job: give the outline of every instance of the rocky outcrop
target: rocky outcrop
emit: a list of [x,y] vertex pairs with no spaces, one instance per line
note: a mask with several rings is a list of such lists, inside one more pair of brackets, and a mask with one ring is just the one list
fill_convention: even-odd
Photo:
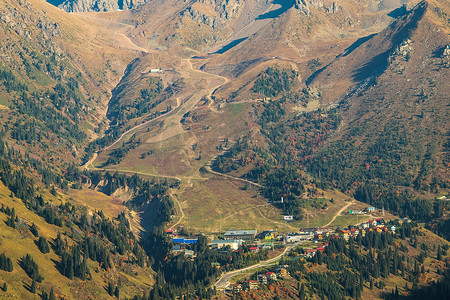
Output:
[[0,24],[3,23],[7,27],[14,31],[18,35],[30,41],[35,38],[35,29],[37,28],[41,33],[43,38],[49,40],[54,37],[60,37],[61,35],[59,24],[50,20],[47,16],[45,11],[38,11],[27,0],[20,0],[16,3],[30,13],[25,14],[20,10],[7,4],[5,6],[0,17]]
[[120,10],[124,10],[131,9],[150,0],[67,0],[62,3],[59,7],[69,12],[85,12],[94,11],[99,12]]
[[[239,15],[240,9],[244,4],[244,1],[240,0],[230,0],[226,1],[222,0],[199,0],[192,5],[186,8],[181,14],[186,17],[190,18],[198,23],[201,23],[211,27],[214,29],[219,28],[225,25],[229,21],[235,18]],[[209,10],[210,13],[206,13],[200,9],[198,9],[203,7],[212,8],[212,10]],[[211,13],[212,11],[215,13]]]
[[320,9],[324,10],[327,13],[332,13],[334,14],[340,11],[342,11],[342,7],[335,2],[333,2],[329,4],[327,4],[320,0],[296,0],[296,8],[306,15],[309,15],[310,13],[311,8]]

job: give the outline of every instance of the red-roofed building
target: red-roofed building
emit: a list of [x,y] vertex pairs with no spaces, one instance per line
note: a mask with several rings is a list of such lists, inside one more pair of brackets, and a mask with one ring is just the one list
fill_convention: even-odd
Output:
[[307,249],[306,252],[306,256],[310,258],[311,257],[313,257],[316,253],[316,249]]
[[273,272],[268,272],[265,274],[268,279],[271,278],[269,279],[275,280],[277,279],[277,275]]
[[351,229],[350,232],[352,236],[357,236],[359,234],[359,230],[357,229]]

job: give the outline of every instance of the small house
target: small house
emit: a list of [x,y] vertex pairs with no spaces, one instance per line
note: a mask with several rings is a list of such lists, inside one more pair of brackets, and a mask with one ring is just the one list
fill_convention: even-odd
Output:
[[263,274],[259,274],[257,277],[258,281],[264,284],[267,284],[267,276]]
[[272,272],[268,272],[265,274],[268,279],[275,280],[277,279],[277,277],[276,273]]
[[233,284],[230,285],[230,286],[232,290],[232,293],[236,294],[240,292],[241,290],[242,292],[242,285],[237,283]]
[[258,252],[259,250],[260,249],[256,246],[253,246],[248,249],[252,252]]
[[287,270],[284,268],[281,267],[277,269],[276,272],[277,276],[278,276],[282,278],[288,277],[287,276]]
[[310,258],[314,256],[316,253],[316,249],[307,249],[306,252],[306,257]]
[[247,280],[249,281],[245,281],[245,287],[249,290],[254,290],[258,289],[258,281],[252,280]]

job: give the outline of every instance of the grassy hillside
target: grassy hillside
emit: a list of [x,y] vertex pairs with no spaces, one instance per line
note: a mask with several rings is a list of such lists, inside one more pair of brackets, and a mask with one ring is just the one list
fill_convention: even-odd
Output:
[[1,112],[2,121],[2,129],[14,142],[16,149],[24,152],[30,151],[53,165],[60,166],[74,159],[81,159],[85,144],[93,137],[100,134],[105,123],[105,108],[111,90],[118,81],[128,61],[139,53],[126,49],[119,49],[114,45],[120,36],[112,31],[98,28],[93,24],[66,13],[43,1],[3,1],[0,5],[2,16],[0,23],[0,38],[2,46],[0,73],[0,97],[3,108]]
[[[105,288],[109,282],[117,283],[119,279],[122,283],[120,295],[128,297],[135,295],[137,291],[147,289],[153,282],[151,270],[144,268],[131,268],[115,265],[113,269],[107,271],[101,268],[97,262],[89,260],[88,265],[90,272],[89,280],[70,279],[63,275],[58,267],[61,258],[55,251],[54,245],[58,232],[67,240],[69,245],[74,245],[79,238],[74,237],[81,233],[77,226],[64,225],[60,227],[47,223],[43,218],[38,216],[25,207],[21,199],[9,196],[12,194],[4,185],[0,183],[0,203],[6,207],[14,208],[19,221],[15,228],[8,227],[5,223],[8,216],[4,213],[0,213],[0,226],[2,234],[0,240],[0,253],[3,253],[13,261],[14,272],[1,271],[2,285],[5,281],[8,286],[8,291],[2,293],[16,299],[40,299],[40,294],[44,291],[48,293],[52,287],[56,294],[70,299],[81,298],[85,299],[91,297],[106,299],[110,298]],[[45,278],[41,283],[37,283],[37,294],[33,295],[30,291],[32,280],[24,271],[20,265],[21,260],[26,254],[30,254],[39,267],[40,274]],[[41,237],[45,237],[51,245],[50,253],[44,254],[38,249],[37,242],[38,238],[34,237],[29,228],[34,222]],[[74,203],[65,196],[61,195],[53,199],[53,204],[58,205],[62,203]]]

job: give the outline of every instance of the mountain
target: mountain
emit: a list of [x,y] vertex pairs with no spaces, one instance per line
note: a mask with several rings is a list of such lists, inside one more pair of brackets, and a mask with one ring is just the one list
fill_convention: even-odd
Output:
[[[119,79],[129,60],[139,52],[113,47],[122,37],[106,29],[99,29],[93,24],[66,13],[42,1],[4,1],[0,4],[2,12],[0,38],[2,42],[0,98],[4,108],[1,112],[6,121],[2,123],[2,127],[7,136],[12,138],[11,145],[22,151],[32,151],[34,155],[40,155],[50,163],[60,166],[76,159],[81,159],[85,144],[92,137],[96,136],[105,124],[104,112],[108,99],[108,95]],[[107,39],[97,39],[98,35],[110,37]],[[97,49],[103,49],[100,54]],[[47,147],[52,144],[56,147]]]
[[[449,190],[449,55],[449,1],[357,0],[301,0],[83,1],[5,0],[0,3],[0,205],[0,288],[7,282],[7,294],[19,298],[45,297],[51,291],[65,298],[107,298],[111,296],[139,299],[211,298],[215,291],[211,288],[224,272],[244,267],[283,253],[284,244],[252,254],[250,247],[219,252],[209,248],[207,243],[229,229],[277,230],[281,233],[296,232],[301,227],[350,226],[372,218],[410,218],[389,223],[398,227],[399,232],[368,233],[365,238],[329,240],[331,247],[309,261],[295,259],[305,250],[296,249],[280,263],[290,265],[292,278],[268,288],[267,297],[287,295],[294,299],[302,289],[319,296],[344,295],[352,298],[371,293],[366,287],[374,285],[377,296],[398,286],[408,295],[442,277],[449,244],[423,228],[428,228],[448,239],[449,207],[445,200]],[[194,250],[194,258],[180,252],[174,247],[170,228],[198,243],[179,250]],[[375,205],[374,215],[350,215],[347,210],[361,210]]]
[[449,74],[446,50],[449,43],[448,35],[449,25],[443,16],[447,15],[448,5],[441,6],[431,1],[420,3],[409,13],[401,17],[385,30],[376,35],[360,40],[322,69],[308,78],[309,87],[319,90],[322,96],[321,100],[324,105],[340,104],[344,122],[338,134],[329,141],[333,143],[341,143],[345,145],[341,150],[363,154],[364,160],[351,159],[354,168],[368,164],[376,172],[395,173],[391,166],[396,166],[403,171],[390,179],[397,184],[427,189],[431,182],[432,189],[449,184],[446,169],[446,145],[448,137],[448,122],[444,121],[448,112],[448,99],[449,87],[445,82]]
[[110,11],[123,10],[131,9],[140,5],[147,2],[149,0],[85,0],[65,0],[63,1],[58,1],[54,2],[50,1],[49,2],[63,9],[68,12],[89,12],[93,11],[98,12]]

